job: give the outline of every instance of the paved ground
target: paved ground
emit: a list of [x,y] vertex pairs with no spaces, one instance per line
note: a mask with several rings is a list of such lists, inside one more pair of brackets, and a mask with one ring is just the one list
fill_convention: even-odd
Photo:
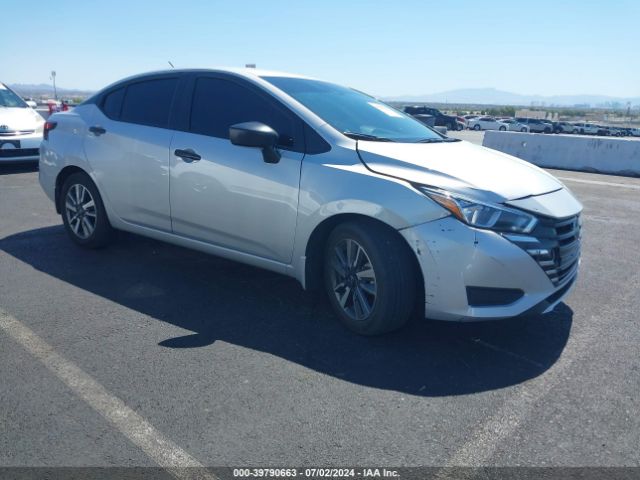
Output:
[[555,313],[529,320],[468,325],[416,321],[399,333],[379,338],[362,338],[343,330],[323,302],[303,292],[295,280],[124,233],[114,246],[101,251],[83,251],[70,243],[52,206],[39,187],[35,170],[0,168],[0,466],[155,465],[170,457],[175,464],[234,465],[481,465],[640,466],[640,366],[638,362],[640,293],[640,179],[556,171],[585,205],[583,264],[577,287]]

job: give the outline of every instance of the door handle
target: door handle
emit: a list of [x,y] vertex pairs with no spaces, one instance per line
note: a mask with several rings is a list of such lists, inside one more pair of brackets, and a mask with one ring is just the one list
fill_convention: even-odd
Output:
[[185,162],[189,163],[194,162],[201,160],[201,156],[192,149],[176,149],[174,152],[175,156],[179,157]]
[[91,126],[90,128],[89,126],[89,131],[93,133],[94,135],[99,136],[105,133],[106,133],[106,129],[100,126]]

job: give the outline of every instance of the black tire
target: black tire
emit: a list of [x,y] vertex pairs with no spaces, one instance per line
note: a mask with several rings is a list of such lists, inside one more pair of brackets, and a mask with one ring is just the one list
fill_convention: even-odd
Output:
[[545,128],[543,133],[548,134],[552,133],[551,129],[547,127],[548,128]]
[[464,125],[460,124],[458,124],[456,129],[457,131],[461,131],[464,130]]
[[[61,195],[59,200],[64,226],[68,234],[75,243],[80,246],[93,249],[106,246],[113,239],[113,231],[106,214],[102,200],[97,188],[89,176],[85,173],[78,172],[71,175],[66,179],[61,190]],[[85,228],[84,217],[80,221],[67,204],[69,192],[73,189],[71,196],[75,197],[76,191],[83,191],[83,187],[92,198],[83,205],[88,205],[92,199],[94,209],[82,207],[81,215],[86,218],[89,223],[93,222],[93,229]],[[77,206],[79,201],[71,206]],[[83,199],[90,199],[86,195]],[[81,232],[87,233],[85,236]]]
[[506,131],[506,127],[502,126],[500,128],[499,126],[499,131]]
[[[411,316],[416,300],[417,289],[415,262],[411,257],[411,252],[392,231],[372,221],[342,223],[337,226],[329,236],[325,246],[324,257],[324,283],[326,292],[334,311],[345,326],[356,333],[363,335],[378,335],[398,329],[404,325]],[[356,261],[349,267],[350,273],[344,271],[345,262],[340,262],[337,250],[345,252],[344,261],[347,253],[343,248],[349,245],[354,249],[354,241],[356,247],[361,247],[363,251],[356,255],[356,251],[350,256],[360,258],[360,263]],[[366,309],[358,307],[357,290],[361,295],[365,295],[369,306],[369,315],[365,314]],[[373,272],[373,283],[371,283],[371,274],[359,278],[357,272],[364,273]],[[340,295],[346,298],[344,309],[337,297]],[[349,313],[349,303],[353,305],[353,312]],[[334,263],[340,263],[339,268],[333,267]],[[370,295],[369,290],[374,290],[376,294]],[[347,273],[342,275],[339,271]]]
[[527,128],[526,127],[522,127],[520,131],[520,132],[525,133],[527,132]]
[[480,131],[481,130],[481,126],[478,124],[477,124],[472,128],[476,131]]

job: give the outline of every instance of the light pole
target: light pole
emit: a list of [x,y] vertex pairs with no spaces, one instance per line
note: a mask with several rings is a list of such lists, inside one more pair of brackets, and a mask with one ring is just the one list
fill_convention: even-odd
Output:
[[54,94],[54,99],[57,100],[57,92],[55,80],[56,76],[56,71],[51,71],[51,78],[53,82]]

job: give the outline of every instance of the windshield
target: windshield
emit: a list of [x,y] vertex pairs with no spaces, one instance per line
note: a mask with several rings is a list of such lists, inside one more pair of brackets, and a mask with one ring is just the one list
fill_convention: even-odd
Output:
[[28,105],[17,95],[13,91],[9,90],[6,86],[0,83],[0,107],[28,108]]
[[349,88],[321,81],[286,77],[262,77],[266,80],[308,108],[334,128],[352,138],[363,140],[405,142],[444,141],[446,139],[410,116],[405,114],[374,98]]

